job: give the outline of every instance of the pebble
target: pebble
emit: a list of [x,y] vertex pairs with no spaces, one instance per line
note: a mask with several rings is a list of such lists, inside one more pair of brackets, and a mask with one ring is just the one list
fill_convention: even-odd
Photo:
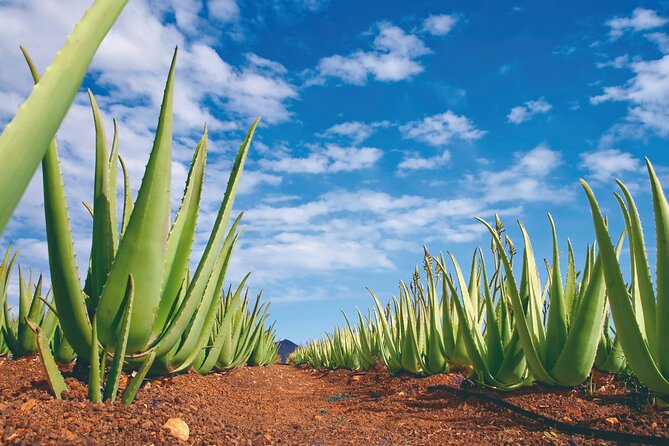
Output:
[[175,437],[183,441],[187,441],[189,437],[189,426],[182,419],[178,418],[170,418],[162,427],[169,429],[171,434]]
[[29,411],[37,405],[37,400],[33,399],[29,399],[20,406],[20,411],[23,412]]

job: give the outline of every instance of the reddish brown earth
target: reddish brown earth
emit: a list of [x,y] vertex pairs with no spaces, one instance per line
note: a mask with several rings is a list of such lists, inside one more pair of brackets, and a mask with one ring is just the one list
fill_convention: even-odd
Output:
[[[85,400],[86,386],[73,378],[66,378],[70,390],[60,402],[50,396],[41,365],[36,357],[14,360],[0,358],[0,444],[144,444],[167,445],[180,444],[205,445],[354,445],[539,444],[614,444],[581,436],[564,434],[490,403],[430,389],[434,385],[458,386],[463,379],[456,374],[420,378],[391,376],[381,368],[363,373],[344,371],[318,371],[290,366],[275,365],[268,368],[246,368],[223,374],[213,374],[205,377],[192,373],[149,382],[142,387],[134,404],[128,408],[118,403],[93,404]],[[532,388],[507,394],[494,393],[517,405],[565,422],[597,428],[668,437],[669,414],[647,406],[639,410],[632,408],[624,385],[608,377],[598,377],[592,394],[584,389],[563,390]],[[169,418],[180,418],[190,427],[189,441],[178,440],[163,426]]]

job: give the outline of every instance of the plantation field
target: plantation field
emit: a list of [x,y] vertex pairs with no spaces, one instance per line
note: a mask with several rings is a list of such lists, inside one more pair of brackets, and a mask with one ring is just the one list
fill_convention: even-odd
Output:
[[[256,53],[247,25],[264,23],[262,7],[253,14],[238,0],[85,0],[90,6],[57,53],[32,40],[16,46],[24,72],[0,70],[0,445],[481,445],[669,444],[669,10],[634,8],[629,15],[598,19],[600,32],[577,40],[588,48],[598,69],[632,69],[636,74],[624,86],[606,86],[608,82],[580,79],[587,88],[571,98],[554,89],[553,99],[526,91],[520,63],[498,60],[480,78],[478,63],[487,59],[471,42],[442,48],[449,53],[463,47],[465,57],[455,57],[467,79],[480,79],[468,90],[511,107],[506,117],[486,103],[480,127],[454,111],[466,89],[455,88],[455,102],[436,92],[453,88],[421,77],[423,58],[436,53],[425,42],[444,38],[453,27],[468,27],[480,18],[455,11],[430,15],[420,21],[412,10],[394,25],[383,17],[357,37],[363,40],[375,34],[371,51],[356,50],[344,57],[333,47],[315,64],[283,64],[268,58],[273,54],[313,53],[304,41],[272,32],[272,47]],[[337,101],[305,106],[318,119],[309,124],[283,101],[299,101],[307,92],[342,86],[333,77],[358,89],[368,82],[397,82],[415,77],[427,90],[404,93],[383,103],[337,92]],[[588,108],[609,101],[628,101],[628,117],[612,123],[599,140],[583,129],[569,141],[554,133],[551,143],[570,147],[564,155],[549,148],[543,129],[518,126],[535,115],[550,113],[545,125],[574,131],[569,123],[581,108],[589,127],[598,121]],[[4,26],[29,35],[41,27],[24,18],[14,25],[13,14],[49,17],[72,2],[52,2],[31,15],[20,3],[49,3],[42,0],[0,0],[0,60],[6,60]],[[664,57],[648,60],[629,54],[611,58],[606,47],[638,32]],[[578,49],[555,39],[546,49],[526,52],[534,65],[563,76],[565,59],[542,62],[538,54],[569,55]],[[166,28],[147,53],[132,46],[132,30]],[[500,88],[510,91],[523,90],[520,107],[484,90],[504,77],[520,81]],[[423,256],[393,293],[385,283],[422,245]],[[235,40],[242,65],[233,66],[218,55],[228,48],[216,40]],[[495,22],[511,23],[525,8],[497,11]],[[355,117],[344,108],[343,98],[353,98],[351,111],[358,113],[362,105],[379,116]],[[175,48],[147,65],[137,63],[139,55]],[[405,139],[433,146],[423,155],[403,147]],[[320,318],[340,318],[316,340],[307,332],[324,327]],[[649,145],[623,153],[616,147],[629,138]],[[539,144],[529,152],[516,151],[519,137]],[[308,10],[342,2],[308,0]],[[366,280],[368,301],[354,301]],[[544,6],[536,13],[562,23]],[[409,108],[410,98],[435,97]],[[601,23],[609,27],[608,42],[602,43]],[[24,77],[9,93],[6,80]],[[111,30],[127,3],[129,13]],[[46,53],[56,53],[50,65],[42,64]],[[289,52],[273,46],[291,41]],[[312,43],[327,41],[319,31]]]
[[[617,444],[580,435],[565,434],[490,403],[445,392],[432,386],[460,386],[462,377],[456,373],[420,378],[406,376],[392,377],[379,366],[363,373],[343,370],[323,371],[289,365],[243,368],[226,373],[203,376],[192,373],[145,382],[133,405],[111,404],[97,405],[86,402],[86,386],[66,372],[70,392],[59,402],[49,394],[42,366],[35,356],[16,360],[0,359],[0,437],[2,444],[148,444],[325,445],[364,444],[373,445],[514,444]],[[591,392],[585,387],[567,390],[533,387],[511,393],[485,392],[518,406],[563,422],[594,428],[665,437],[669,443],[668,416],[651,406],[633,407],[644,402],[629,397],[623,383],[599,374]],[[189,427],[188,441],[178,440],[163,425],[171,418],[181,418]]]

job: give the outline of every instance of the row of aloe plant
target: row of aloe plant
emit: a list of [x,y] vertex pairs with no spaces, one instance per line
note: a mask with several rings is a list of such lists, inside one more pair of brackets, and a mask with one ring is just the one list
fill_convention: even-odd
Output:
[[[659,396],[669,396],[669,351],[660,344],[669,334],[669,224],[669,206],[652,165],[648,162],[656,226],[657,254],[657,287],[653,286],[640,219],[634,200],[623,183],[618,182],[622,195],[616,194],[625,222],[625,229],[614,244],[591,189],[583,182],[592,210],[597,241],[586,248],[584,267],[578,272],[572,245],[567,243],[567,272],[562,274],[560,250],[555,224],[549,214],[552,237],[552,258],[545,262],[546,276],[542,283],[530,238],[523,224],[519,222],[523,243],[521,265],[513,265],[518,253],[498,217],[493,225],[481,219],[491,238],[492,269],[488,269],[483,251],[475,249],[467,280],[456,258],[449,253],[451,267],[443,255],[433,258],[426,249],[424,265],[425,281],[421,281],[418,268],[408,286],[401,280],[399,293],[385,308],[373,292],[374,311],[365,317],[359,310],[355,324],[349,321],[321,340],[309,342],[293,353],[291,360],[297,364],[308,363],[316,367],[365,369],[375,362],[382,362],[393,372],[424,374],[444,373],[453,368],[465,368],[476,381],[487,386],[508,390],[538,382],[548,385],[575,386],[582,384],[595,368],[605,372],[629,371]],[[626,241],[630,249],[629,284],[625,282],[619,255]]]
[[[118,128],[114,121],[114,135],[110,149],[99,108],[92,93],[88,91],[95,124],[95,179],[92,205],[86,205],[92,217],[92,242],[85,282],[80,281],[55,134],[77,92],[96,49],[128,0],[95,0],[42,79],[27,53],[23,50],[35,83],[32,93],[0,137],[0,185],[4,190],[0,205],[0,232],[4,227],[41,160],[52,301],[43,298],[40,285],[25,284],[21,274],[19,317],[11,318],[6,297],[10,271],[15,258],[8,249],[2,268],[3,313],[0,321],[3,334],[0,350],[18,356],[38,351],[44,363],[50,386],[58,398],[66,386],[55,360],[69,346],[79,362],[89,364],[89,398],[94,401],[116,400],[122,370],[137,372],[121,398],[130,404],[145,375],[174,373],[192,367],[202,372],[233,368],[248,362],[266,364],[273,362],[275,354],[268,346],[274,332],[264,329],[268,305],[259,305],[259,296],[251,310],[248,294],[241,298],[246,278],[234,292],[223,292],[226,271],[240,233],[240,214],[228,228],[239,181],[258,120],[251,126],[237,154],[217,216],[201,259],[191,259],[203,186],[208,137],[206,128],[195,150],[179,210],[171,223],[172,111],[176,49],[170,67],[151,153],[136,200],[132,200],[127,171],[118,151]],[[123,174],[124,189],[120,219],[117,213],[117,180],[119,164]],[[197,265],[191,274],[190,264]]]

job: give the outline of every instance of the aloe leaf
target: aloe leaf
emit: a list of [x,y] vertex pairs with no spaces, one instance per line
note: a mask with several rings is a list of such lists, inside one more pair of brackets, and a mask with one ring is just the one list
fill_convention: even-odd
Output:
[[146,169],[134,208],[110,271],[98,304],[98,330],[101,343],[106,347],[113,346],[122,333],[118,321],[128,278],[132,273],[135,284],[135,291],[137,298],[132,316],[127,346],[128,353],[133,353],[143,350],[150,338],[160,301],[164,262],[170,214],[170,195],[173,89],[177,50],[175,50],[169,73],[152,151]]
[[67,340],[64,336],[60,327],[57,327],[56,331],[53,338],[53,350],[55,358],[58,364],[67,365],[72,363],[76,357],[76,353],[75,352]]
[[[421,357],[418,345],[416,329],[416,318],[413,312],[413,307],[409,301],[408,288],[403,295],[408,314],[405,322],[407,329],[405,336],[402,339],[401,361],[403,369],[411,373],[418,374],[422,372],[423,368],[421,362]],[[402,285],[406,288],[406,284]]]
[[49,343],[44,334],[38,325],[27,319],[27,326],[36,334],[38,351],[47,376],[47,382],[56,399],[61,399],[62,392],[67,391],[67,387],[63,377],[56,363],[49,347]]
[[585,191],[592,211],[593,221],[595,227],[610,305],[617,332],[627,360],[635,374],[642,382],[652,390],[664,394],[669,394],[669,383],[660,372],[653,359],[647,344],[638,325],[616,254],[598,204],[592,191],[586,181],[580,180]]
[[[646,334],[645,317],[643,309],[643,302],[640,295],[639,281],[637,277],[637,270],[635,256],[635,245],[634,240],[631,236],[629,239],[629,245],[631,280],[630,290],[633,308],[639,328],[646,341],[648,340]],[[620,195],[616,193],[613,194],[618,202],[625,221],[627,233],[631,231],[631,219],[625,203]],[[655,353],[651,351],[652,356]]]
[[437,263],[437,267],[441,271],[442,291],[441,303],[442,317],[442,331],[444,338],[444,352],[447,359],[451,359],[456,347],[456,340],[457,328],[454,323],[456,319],[452,316],[451,309],[451,297],[449,294],[447,282],[447,275],[443,255],[440,255],[440,259]]
[[108,145],[102,117],[96,101],[90,89],[88,92],[94,119],[96,139],[96,152],[93,212],[93,229],[91,253],[91,292],[90,296],[93,308],[96,308],[114,258],[116,232],[114,228],[116,224],[112,217],[111,198],[113,194],[115,204],[115,190],[110,192],[110,181]]
[[576,283],[577,279],[576,276],[574,255],[572,246],[570,241],[568,239],[568,265],[566,281],[564,292],[564,298],[567,314],[570,320],[572,316],[573,310],[576,291]]
[[372,290],[368,288],[368,290],[372,296],[375,302],[377,313],[377,323],[380,323],[383,330],[385,340],[384,345],[393,361],[399,362],[400,355],[397,347],[393,341],[388,322],[385,317],[383,308],[380,303],[380,302]]
[[588,284],[582,301],[579,306],[571,325],[564,347],[560,353],[560,355],[551,371],[551,375],[562,385],[574,386],[582,384],[589,374],[594,362],[598,343],[601,333],[604,315],[605,301],[605,290],[601,256],[598,256],[594,265],[591,279]]
[[5,127],[0,137],[0,188],[3,192],[0,196],[0,234],[1,234],[48,148],[77,93],[96,50],[126,4],[128,0],[96,0],[76,26],[65,45],[56,55],[55,59],[46,71],[44,78],[32,91],[30,95],[9,124]]
[[236,194],[239,181],[254,132],[259,122],[259,117],[251,126],[237,154],[228,182],[223,200],[203,255],[198,265],[185,298],[185,305],[181,306],[170,326],[175,328],[167,330],[164,336],[159,339],[154,346],[157,350],[156,355],[160,357],[170,350],[182,335],[197,308],[198,300],[191,296],[200,296],[204,291],[209,277],[212,273],[218,251],[226,235],[225,231],[230,215]]
[[487,275],[486,267],[482,256],[481,255],[483,281],[483,285],[486,313],[486,320],[487,322],[485,339],[487,359],[491,373],[497,372],[503,362],[504,354],[499,324],[495,311]]
[[124,181],[124,194],[123,211],[121,231],[121,237],[122,237],[128,224],[132,212],[133,204],[131,194],[131,190],[129,178],[127,169],[122,157],[119,156],[119,161],[121,165]]
[[[100,368],[100,355],[97,331],[96,317],[94,314],[93,318],[91,351],[90,352],[88,392],[88,397],[92,402],[97,403],[102,402],[101,383],[102,379],[101,374],[101,370],[104,371],[104,367]],[[105,352],[103,352],[103,359],[105,356]]]
[[564,300],[564,292],[562,284],[562,277],[560,267],[560,260],[556,230],[554,221],[550,213],[549,218],[552,230],[553,250],[553,256],[551,268],[550,291],[550,304],[546,329],[546,369],[551,370],[557,361],[567,339],[567,312]]
[[[645,336],[650,348],[651,353],[655,358],[658,351],[657,339],[664,339],[662,338],[656,338],[657,333],[656,326],[656,312],[655,293],[650,275],[650,271],[640,219],[636,205],[627,187],[622,182],[616,181],[623,194],[627,203],[627,210],[629,218],[628,232],[633,253],[633,257],[635,264],[635,284],[638,288],[639,296],[643,314],[645,331]],[[655,203],[655,189],[653,197]],[[657,217],[658,207],[656,209],[656,219]],[[658,248],[660,247],[659,238],[658,239]],[[659,231],[657,236],[660,237]]]
[[[651,183],[655,218],[657,247],[657,266],[656,270],[657,282],[656,335],[656,342],[669,339],[669,275],[666,271],[669,271],[669,206],[662,187],[650,161],[646,159],[647,167]],[[657,345],[659,367],[664,377],[669,377],[669,353],[666,347],[662,348]]]
[[118,338],[115,347],[114,355],[111,367],[105,387],[104,398],[106,401],[108,399],[115,402],[123,367],[127,342],[129,337],[130,329],[130,322],[132,318],[134,303],[134,284],[133,277],[131,274],[128,280],[125,298],[123,317],[121,324],[122,330],[122,336]]
[[112,147],[109,158],[108,165],[108,179],[107,192],[109,199],[109,215],[111,230],[111,235],[113,248],[114,254],[118,247],[119,240],[118,235],[117,193],[118,166],[119,160],[118,150],[119,138],[118,122],[115,117],[113,120],[113,132]]
[[129,405],[133,402],[140,387],[151,367],[155,358],[155,350],[151,350],[144,358],[135,376],[131,380],[124,392],[122,398],[122,403],[125,405]]
[[426,319],[427,323],[426,357],[425,361],[428,372],[432,374],[445,372],[448,367],[445,355],[443,341],[444,337],[441,331],[442,324],[441,321],[441,311],[437,296],[436,286],[431,267],[427,271],[427,284],[428,300],[426,309],[427,313]]
[[[17,348],[13,351],[13,355],[20,356],[26,355],[22,343],[24,336],[21,335],[25,333],[30,303],[29,287],[26,283],[26,281],[20,265],[18,266],[19,275],[19,310],[16,333],[11,332],[10,346],[12,343]],[[32,272],[28,283],[32,282]]]
[[[47,327],[41,324],[44,317],[44,306],[41,299],[42,285],[42,276],[40,275],[37,284],[33,287],[31,279],[29,282],[29,288],[25,291],[29,300],[30,306],[27,315],[23,315],[19,317],[18,343],[21,354],[29,354],[37,351],[37,342],[36,335],[25,326],[25,320],[29,319],[40,325],[44,334],[49,342],[51,339],[53,325]],[[24,324],[19,324],[23,318]],[[31,290],[34,290],[31,295]]]
[[[48,301],[44,300],[45,305],[47,308],[46,313],[43,317],[40,325],[46,336],[48,340],[52,340],[58,326],[58,317],[54,307],[52,301]],[[36,296],[40,299],[45,299],[40,296]]]
[[186,184],[180,208],[168,237],[163,280],[163,289],[158,312],[153,331],[153,336],[157,337],[163,330],[173,304],[178,295],[187,267],[194,238],[204,178],[204,173],[206,161],[207,143],[207,130],[205,126],[204,133],[196,148],[188,175]]
[[527,311],[526,317],[529,317],[529,322],[531,329],[531,334],[534,338],[539,357],[545,360],[546,354],[546,340],[544,328],[542,321],[542,312],[543,304],[541,284],[531,242],[528,234],[522,222],[518,222],[524,240],[523,261],[523,271],[521,279],[521,290],[520,297],[527,300]]
[[[42,161],[42,166],[44,202],[50,273],[54,299],[59,315],[59,319],[65,336],[79,356],[86,359],[90,353],[91,343],[91,327],[86,306],[82,294],[73,243],[60,164],[56,142],[52,139]],[[35,82],[41,84],[38,71],[26,51],[22,48],[23,53],[32,74]]]
[[[179,351],[175,356],[173,361],[178,366],[173,370],[176,372],[189,366],[205,343],[212,326],[218,305],[218,300],[229,263],[239,234],[235,235],[236,225],[229,232],[228,237],[225,242],[218,259],[203,298],[199,309],[196,313],[191,324],[191,327],[184,339]],[[240,286],[242,289],[251,273],[248,273],[243,279]]]

